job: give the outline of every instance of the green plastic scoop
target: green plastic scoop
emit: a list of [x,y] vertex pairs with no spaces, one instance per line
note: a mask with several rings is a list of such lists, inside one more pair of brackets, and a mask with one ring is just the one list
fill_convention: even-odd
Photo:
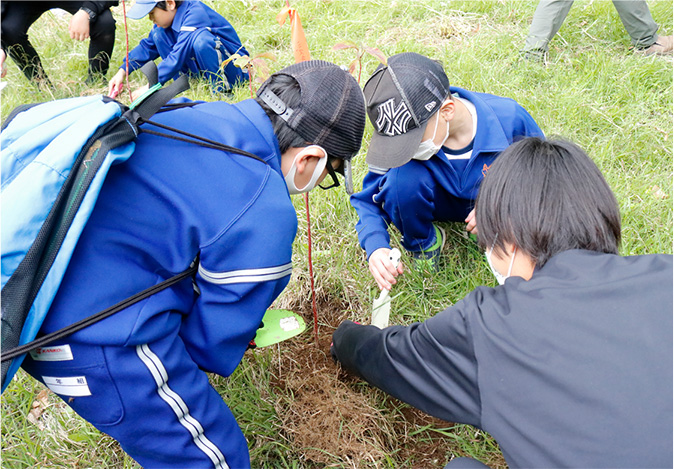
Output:
[[279,309],[268,309],[265,314],[262,321],[264,325],[257,332],[254,340],[256,347],[264,347],[278,343],[298,335],[306,329],[306,325],[304,319],[292,311]]

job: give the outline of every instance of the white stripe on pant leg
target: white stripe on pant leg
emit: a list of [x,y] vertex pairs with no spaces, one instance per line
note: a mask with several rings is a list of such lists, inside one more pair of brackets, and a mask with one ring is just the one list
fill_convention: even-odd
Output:
[[181,425],[189,431],[197,447],[207,455],[213,463],[216,469],[229,469],[222,452],[205,436],[203,427],[194,417],[190,415],[189,410],[182,398],[169,387],[168,382],[168,375],[158,356],[152,352],[147,344],[136,346],[137,354],[151,373],[157,385],[157,391],[160,397],[169,405],[176,415]]
[[[221,78],[226,88],[232,88],[224,72],[224,68],[222,64],[225,59],[220,48],[222,44],[219,37],[216,36],[215,43],[215,50],[217,54],[219,67],[223,68],[222,69]],[[227,58],[231,57],[227,53]]]

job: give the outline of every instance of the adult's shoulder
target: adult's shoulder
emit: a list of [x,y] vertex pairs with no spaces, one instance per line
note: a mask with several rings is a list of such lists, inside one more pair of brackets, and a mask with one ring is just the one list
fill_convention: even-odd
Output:
[[540,271],[548,273],[552,271],[588,271],[593,275],[604,272],[603,278],[610,278],[614,276],[631,275],[630,272],[647,275],[655,272],[672,274],[673,256],[669,254],[648,254],[628,256],[578,249],[572,249],[560,253],[552,257]]

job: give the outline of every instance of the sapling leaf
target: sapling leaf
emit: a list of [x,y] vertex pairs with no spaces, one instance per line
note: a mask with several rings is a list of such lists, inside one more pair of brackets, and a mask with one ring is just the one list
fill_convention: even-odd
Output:
[[254,60],[259,59],[265,58],[275,62],[277,61],[277,59],[276,55],[271,52],[266,52],[255,55]]
[[250,66],[251,62],[250,57],[246,56],[242,56],[244,57],[239,57],[234,60],[234,65],[242,69],[244,69]]
[[243,57],[247,59],[248,59],[248,56],[241,56],[240,54],[236,53],[232,54],[227,58],[227,59],[222,62],[221,67],[223,67],[227,65],[229,63]]
[[338,43],[333,46],[333,50],[337,51],[342,50],[353,48],[358,49],[358,46],[354,43],[350,41],[345,41],[347,42]]
[[381,63],[385,65],[387,64],[387,57],[378,48],[366,47],[363,49],[369,54],[375,57],[380,60]]

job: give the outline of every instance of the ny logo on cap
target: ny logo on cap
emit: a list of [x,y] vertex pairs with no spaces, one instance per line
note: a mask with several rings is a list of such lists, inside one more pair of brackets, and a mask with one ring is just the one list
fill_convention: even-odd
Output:
[[403,134],[408,130],[407,126],[412,116],[405,102],[403,100],[396,109],[393,97],[377,107],[378,115],[375,124],[379,133],[389,136],[394,136]]

